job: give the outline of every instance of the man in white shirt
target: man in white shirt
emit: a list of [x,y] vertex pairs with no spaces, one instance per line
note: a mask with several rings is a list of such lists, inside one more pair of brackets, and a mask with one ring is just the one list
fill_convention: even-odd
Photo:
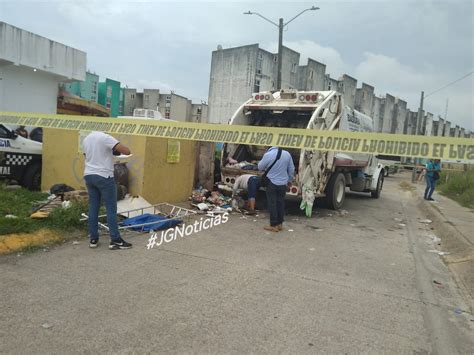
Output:
[[90,242],[89,246],[93,248],[97,247],[99,238],[98,229],[98,218],[101,198],[105,205],[107,214],[107,222],[109,229],[111,239],[109,249],[113,250],[120,249],[128,249],[132,247],[132,244],[128,243],[121,238],[118,228],[117,219],[117,196],[116,185],[114,177],[114,162],[113,155],[130,154],[130,149],[108,134],[94,131],[85,137],[82,143],[82,149],[85,156],[85,165],[84,178],[88,190],[89,198],[89,216],[88,221]]
[[256,199],[256,195],[258,190],[260,186],[260,177],[255,175],[249,174],[244,174],[237,177],[233,186],[234,195],[237,190],[246,190],[248,197],[248,205],[247,209],[250,214],[255,213]]

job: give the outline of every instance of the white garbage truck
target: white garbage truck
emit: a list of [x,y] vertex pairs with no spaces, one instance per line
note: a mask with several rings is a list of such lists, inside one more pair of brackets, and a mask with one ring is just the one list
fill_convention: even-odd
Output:
[[[229,121],[229,125],[245,125],[318,130],[339,130],[357,132],[373,132],[373,119],[345,105],[342,94],[335,91],[309,91],[281,90],[276,92],[264,92],[256,93],[235,112]],[[379,198],[383,185],[383,166],[374,155],[364,154],[350,154],[332,151],[297,149],[287,149],[292,156],[296,168],[294,180],[288,186],[287,195],[300,196],[302,200],[302,209],[306,208],[307,215],[311,215],[312,204],[316,198],[324,198],[328,207],[336,210],[342,208],[345,198],[346,187],[353,191],[370,193],[373,198]],[[256,164],[262,157],[268,147],[227,143],[223,145],[221,156],[221,178],[223,183],[230,185],[234,183],[237,176],[244,174],[262,174],[256,170]]]

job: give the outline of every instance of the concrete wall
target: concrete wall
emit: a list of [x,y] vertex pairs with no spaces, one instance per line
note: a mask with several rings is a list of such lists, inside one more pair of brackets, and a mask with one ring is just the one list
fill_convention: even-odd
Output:
[[123,89],[124,97],[123,113],[125,116],[129,116],[133,115],[133,111],[136,107],[136,96],[137,92],[136,89],[126,88]]
[[57,109],[57,100],[58,88],[61,78],[44,72],[38,71],[34,72],[31,68],[9,64],[3,62],[0,66],[0,110],[8,111],[35,112],[55,114]]
[[254,85],[253,92],[267,91],[274,90],[275,88],[276,81],[277,63],[275,54],[269,52],[259,48],[257,56],[256,71],[256,76]]
[[196,157],[196,142],[190,141],[180,141],[180,163],[167,163],[167,140],[159,138],[147,138],[145,150],[144,154],[145,158],[143,179],[142,196],[153,204],[163,202],[168,202],[173,203],[186,201],[190,195],[193,187]]
[[178,121],[184,121],[182,122],[190,121],[190,117],[189,117],[191,113],[190,104],[187,98],[175,94],[171,94],[170,119]]
[[357,83],[356,79],[346,74],[344,74],[341,80],[343,84],[342,91],[344,99],[344,103],[349,106],[353,108],[354,108]]
[[392,126],[391,133],[399,134],[403,134],[403,131],[407,115],[407,105],[406,101],[404,101],[398,98],[396,98],[396,99],[393,116],[392,121]]
[[41,71],[61,77],[64,80],[77,80],[84,81],[86,69],[86,53],[46,38],[2,22],[0,22],[0,59],[18,66],[23,66]]
[[298,85],[298,70],[300,55],[299,53],[295,51],[283,46],[282,57],[282,78],[281,89],[296,89]]
[[217,50],[212,52],[210,80],[209,95],[209,123],[227,123],[231,116],[243,102],[249,99],[253,91],[255,82],[255,75],[258,50],[258,44],[226,49]]
[[449,137],[450,135],[451,123],[450,121],[446,121],[445,124],[444,130],[443,132],[443,136]]
[[310,91],[316,90],[319,91],[325,90],[325,84],[326,76],[325,71],[327,66],[310,58],[308,58],[308,64],[305,66],[298,66],[298,76],[297,89],[301,90]]
[[392,123],[394,111],[395,101],[395,97],[389,94],[386,94],[386,96],[382,101],[381,113],[382,123],[382,127],[381,132],[384,133],[393,133],[392,130]]
[[382,108],[383,110],[383,99],[379,97],[375,96],[374,97],[371,115],[372,118],[374,123],[374,131],[376,132],[380,132],[382,131],[383,123]]
[[407,115],[407,121],[405,134],[413,135],[416,134],[417,122],[417,112],[415,112],[408,110]]
[[367,115],[371,116],[374,104],[374,87],[365,83],[362,83],[362,87],[356,89],[354,108],[359,111]]
[[433,115],[432,113],[428,113],[426,114],[425,127],[425,136],[432,136],[434,135],[433,124]]
[[143,108],[146,109],[157,110],[159,105],[160,93],[159,89],[144,89],[143,92]]
[[437,136],[443,136],[444,134],[444,127],[445,123],[443,119],[442,118],[438,116],[438,125]]
[[[142,196],[151,203],[186,201],[191,192],[193,185],[196,152],[195,147],[195,142],[187,141],[181,141],[180,158],[180,163],[167,163],[167,139],[120,135],[114,135],[119,141],[131,149],[133,156],[126,160],[129,171],[129,193]],[[78,131],[68,130],[44,129],[43,166],[49,166],[42,173],[42,190],[49,190],[51,186],[57,183],[64,183],[78,189],[85,189],[85,184],[83,179],[84,163],[84,158],[78,147],[79,137]]]
[[207,116],[208,106],[205,104],[192,104],[192,110],[190,122],[194,122],[207,123]]

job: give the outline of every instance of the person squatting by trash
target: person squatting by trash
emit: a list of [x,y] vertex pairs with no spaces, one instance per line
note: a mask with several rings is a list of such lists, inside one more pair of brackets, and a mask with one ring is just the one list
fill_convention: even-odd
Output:
[[256,205],[256,198],[257,192],[260,187],[260,177],[255,175],[249,174],[244,174],[237,177],[233,186],[233,193],[235,196],[238,190],[246,190],[248,195],[247,206],[246,210],[247,210],[249,214],[254,214]]
[[266,172],[266,176],[268,180],[266,187],[266,192],[268,205],[268,209],[270,214],[270,225],[263,228],[266,230],[276,232],[281,231],[283,227],[285,204],[285,197],[288,183],[293,179],[295,170],[294,164],[291,156],[289,152],[275,146],[270,148],[269,148],[258,165],[258,170]]
[[85,165],[84,176],[89,196],[89,214],[88,222],[90,242],[89,245],[92,248],[97,248],[99,239],[98,226],[98,218],[101,198],[105,205],[107,214],[107,222],[109,229],[111,239],[109,249],[113,250],[120,249],[128,249],[133,246],[121,238],[118,228],[117,219],[117,194],[116,185],[114,177],[114,155],[126,154],[130,154],[130,149],[122,144],[113,137],[105,133],[94,131],[85,137],[82,144],[82,149],[85,156]]
[[441,168],[439,159],[434,160],[430,160],[426,165],[426,171],[425,175],[426,181],[426,188],[424,194],[424,199],[430,201],[435,201],[432,197],[433,192],[434,192],[437,180],[439,181]]

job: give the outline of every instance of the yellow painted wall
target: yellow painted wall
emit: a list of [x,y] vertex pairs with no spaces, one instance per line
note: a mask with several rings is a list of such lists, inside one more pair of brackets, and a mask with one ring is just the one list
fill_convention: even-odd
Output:
[[[126,162],[129,170],[129,194],[140,195],[151,203],[185,201],[192,192],[196,158],[196,143],[191,141],[180,141],[180,163],[167,163],[167,139],[120,135],[114,135],[121,143],[129,147],[132,152],[133,156],[122,161]],[[85,184],[83,179],[84,159],[78,148],[79,137],[78,131],[53,129],[44,129],[43,146],[42,190],[49,190],[53,184],[64,183],[78,189],[85,189]]]
[[83,180],[84,160],[83,155],[78,152],[78,131],[57,129],[45,128],[43,132],[42,176],[41,190],[45,191],[50,189],[52,185],[59,183],[64,183],[77,189],[85,189],[85,184]]
[[180,141],[180,163],[167,163],[167,139],[157,138],[147,138],[146,150],[145,173],[143,184],[143,196],[151,203],[169,202],[170,203],[178,202],[187,200],[192,191],[196,158],[196,143],[192,141]]

